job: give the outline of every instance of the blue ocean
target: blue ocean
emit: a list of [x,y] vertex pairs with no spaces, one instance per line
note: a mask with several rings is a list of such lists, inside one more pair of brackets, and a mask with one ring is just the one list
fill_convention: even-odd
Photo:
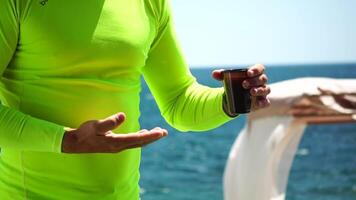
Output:
[[[144,82],[141,94],[141,115],[140,122],[142,128],[151,128],[158,126],[165,128],[170,132],[168,137],[143,149],[141,168],[141,196],[143,200],[223,200],[222,178],[226,161],[231,147],[238,134],[243,127],[246,118],[242,116],[213,130],[205,132],[194,132],[182,133],[169,126],[161,116],[155,102]],[[333,125],[313,125],[308,127],[300,143],[298,152],[294,160],[289,178],[286,200],[356,200],[356,124],[335,124]],[[327,65],[267,66],[266,72],[269,76],[270,83],[300,77],[322,77],[345,78],[356,78],[356,64],[331,64]],[[198,68],[191,71],[201,84],[219,88],[222,84],[212,79],[211,74],[212,68]]]

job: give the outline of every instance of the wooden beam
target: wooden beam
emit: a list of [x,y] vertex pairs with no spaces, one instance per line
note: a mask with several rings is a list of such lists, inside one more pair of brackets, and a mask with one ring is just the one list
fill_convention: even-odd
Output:
[[307,115],[295,115],[294,117],[298,120],[299,120],[305,123],[312,124],[327,124],[346,123],[356,123],[356,118],[351,115],[335,115],[321,116],[313,115],[315,116]]

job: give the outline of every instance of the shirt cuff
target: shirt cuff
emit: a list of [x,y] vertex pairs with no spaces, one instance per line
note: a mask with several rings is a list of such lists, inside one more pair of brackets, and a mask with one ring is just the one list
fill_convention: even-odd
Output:
[[24,127],[22,131],[21,138],[22,145],[23,150],[32,151],[49,152],[60,153],[61,151],[62,140],[65,132],[65,127],[51,122],[36,118],[26,115],[27,119]]
[[58,127],[57,131],[56,131],[53,143],[53,149],[52,147],[53,152],[58,153],[62,153],[62,145],[63,139],[65,132],[65,127],[59,126],[61,127]]

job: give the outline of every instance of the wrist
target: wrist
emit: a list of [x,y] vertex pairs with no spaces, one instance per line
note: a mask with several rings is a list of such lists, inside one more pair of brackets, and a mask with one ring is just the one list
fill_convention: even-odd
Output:
[[75,142],[76,144],[77,138],[74,129],[66,129],[66,130],[63,137],[62,146],[62,153],[69,153],[74,152]]

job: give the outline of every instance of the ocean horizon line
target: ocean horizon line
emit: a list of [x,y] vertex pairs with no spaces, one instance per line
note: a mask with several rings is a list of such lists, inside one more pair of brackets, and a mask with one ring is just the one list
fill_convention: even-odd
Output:
[[[319,63],[274,63],[276,64],[270,63],[269,63],[263,65],[269,68],[277,68],[281,67],[285,68],[302,67],[319,67],[323,66],[328,67],[336,67],[339,65],[348,66],[355,66],[356,68],[356,62],[324,62],[326,63],[321,62]],[[254,64],[224,64],[220,65],[193,65],[189,66],[191,70],[192,69],[194,70],[201,69],[218,69],[222,68],[226,69],[237,68],[241,68],[253,65]]]

